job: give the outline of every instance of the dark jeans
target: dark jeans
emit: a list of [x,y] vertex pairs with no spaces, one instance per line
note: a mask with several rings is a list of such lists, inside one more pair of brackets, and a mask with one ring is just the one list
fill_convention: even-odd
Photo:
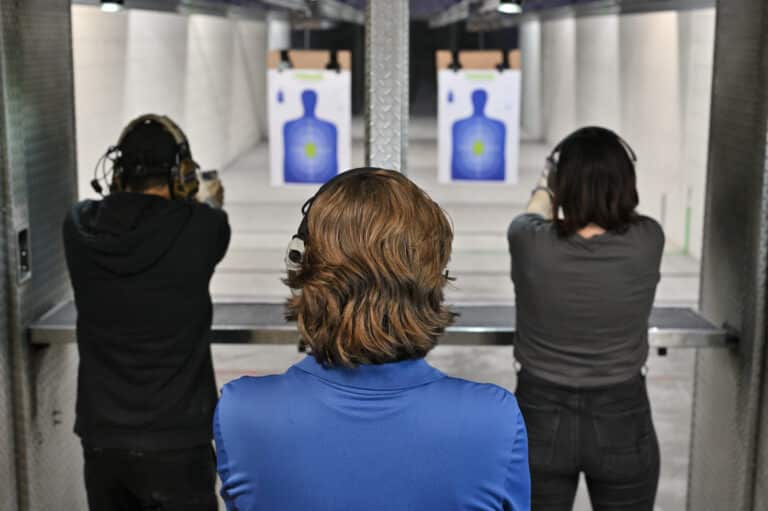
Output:
[[639,375],[630,381],[602,388],[580,389],[565,387],[537,378],[523,370],[519,375],[516,395],[525,420],[529,439],[529,454],[532,484],[532,511],[568,511],[572,509],[580,473],[584,471],[592,505],[594,511],[653,511],[658,482],[660,465],[659,449],[646,390],[645,378]]
[[169,511],[216,511],[218,507],[215,491],[216,474],[215,457],[211,445],[191,448],[159,451],[133,451],[118,449],[106,449],[83,446],[85,462],[85,483],[90,511],[142,511],[146,510]]

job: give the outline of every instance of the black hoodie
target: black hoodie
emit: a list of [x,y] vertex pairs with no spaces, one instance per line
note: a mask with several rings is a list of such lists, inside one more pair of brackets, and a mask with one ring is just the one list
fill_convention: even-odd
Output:
[[85,201],[75,205],[65,219],[63,231],[67,262],[78,312],[77,333],[80,362],[78,379],[76,432],[86,445],[95,447],[152,450],[192,447],[210,442],[212,416],[217,397],[210,351],[210,332],[212,313],[209,283],[216,265],[223,257],[229,244],[230,230],[225,212],[197,203],[167,200],[156,196],[134,193],[114,193],[100,201]]

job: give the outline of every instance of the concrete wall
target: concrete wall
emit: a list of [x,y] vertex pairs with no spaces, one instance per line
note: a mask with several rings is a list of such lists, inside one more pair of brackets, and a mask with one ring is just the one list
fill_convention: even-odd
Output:
[[222,168],[264,137],[266,123],[265,84],[266,74],[267,28],[265,22],[196,15],[185,16],[151,11],[130,10],[115,14],[102,13],[97,7],[74,5],[72,12],[75,79],[79,192],[81,197],[94,196],[89,184],[95,163],[108,146],[116,142],[122,128],[130,119],[147,111],[168,115],[179,123],[189,138],[194,156],[204,169]]
[[[598,124],[616,130],[629,141],[638,154],[638,184],[641,200],[641,211],[658,219],[666,230],[670,249],[684,251],[698,258],[701,254],[702,240],[715,17],[714,8],[675,12],[671,11],[619,16],[611,15],[546,20],[541,22],[541,62],[537,61],[535,52],[523,59],[523,72],[541,79],[542,88],[523,87],[523,126],[536,126],[536,120],[526,119],[525,115],[536,110],[525,106],[540,104],[544,138],[550,146],[580,126]],[[535,44],[528,40],[537,32],[523,24],[521,43],[525,48],[535,48]]]

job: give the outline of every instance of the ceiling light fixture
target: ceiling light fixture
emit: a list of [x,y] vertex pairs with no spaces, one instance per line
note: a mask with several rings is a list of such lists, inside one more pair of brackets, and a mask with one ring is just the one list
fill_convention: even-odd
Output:
[[522,0],[500,0],[497,11],[504,14],[521,14],[523,9],[522,8]]
[[104,12],[113,13],[121,11],[123,8],[124,0],[101,0],[101,10]]

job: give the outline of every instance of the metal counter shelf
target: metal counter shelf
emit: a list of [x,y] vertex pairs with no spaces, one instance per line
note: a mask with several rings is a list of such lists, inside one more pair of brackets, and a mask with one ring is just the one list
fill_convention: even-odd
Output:
[[[286,323],[283,316],[284,304],[268,303],[214,303],[213,343],[270,344],[297,344],[299,334],[294,324]],[[660,349],[673,348],[724,348],[733,344],[733,340],[726,331],[715,326],[689,308],[654,308],[649,323],[649,340],[651,347]],[[448,328],[440,340],[440,344],[476,346],[513,345],[517,312],[513,306],[497,305],[462,305],[451,308],[459,314],[453,325]],[[75,342],[76,311],[71,301],[53,309],[29,327],[30,341],[36,345],[55,345]]]

